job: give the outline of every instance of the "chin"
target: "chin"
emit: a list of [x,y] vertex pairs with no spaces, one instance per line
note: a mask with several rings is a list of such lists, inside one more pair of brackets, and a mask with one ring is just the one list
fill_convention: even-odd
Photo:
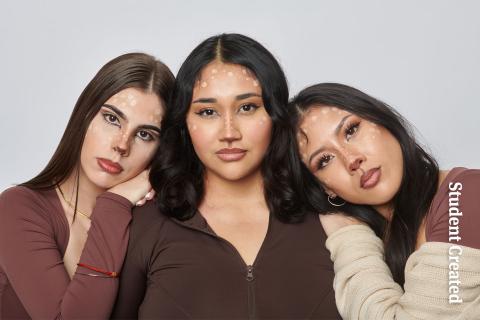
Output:
[[212,170],[212,174],[213,173],[218,177],[224,180],[231,181],[238,181],[246,178],[252,175],[253,172],[256,172],[256,170],[247,170],[238,168],[228,169],[230,168],[225,168],[225,170]]
[[90,181],[93,184],[97,187],[103,189],[109,189],[122,182],[122,180],[117,177],[111,175],[103,172],[97,172],[90,174],[86,174],[87,177]]

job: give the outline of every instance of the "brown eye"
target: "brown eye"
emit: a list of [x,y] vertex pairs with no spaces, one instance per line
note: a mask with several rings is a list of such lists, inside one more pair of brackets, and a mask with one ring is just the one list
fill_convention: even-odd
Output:
[[317,170],[320,170],[327,166],[329,162],[333,159],[333,156],[331,155],[323,155],[318,161],[316,166]]
[[138,132],[137,135],[139,138],[145,141],[150,141],[154,140],[154,139],[153,135],[148,132],[144,130],[142,130]]
[[209,108],[204,108],[206,109],[203,109],[198,112],[196,112],[196,114],[202,117],[207,117],[205,118],[213,117],[213,116],[218,113],[213,109]]
[[360,123],[358,122],[356,123],[352,123],[354,124],[349,125],[345,131],[345,134],[347,141],[351,139],[354,134],[358,131],[359,125]]
[[110,113],[104,113],[103,116],[104,120],[108,123],[119,126],[120,124],[118,117]]
[[239,112],[244,113],[250,113],[258,109],[258,106],[252,103],[248,103],[250,104],[245,104],[240,107]]

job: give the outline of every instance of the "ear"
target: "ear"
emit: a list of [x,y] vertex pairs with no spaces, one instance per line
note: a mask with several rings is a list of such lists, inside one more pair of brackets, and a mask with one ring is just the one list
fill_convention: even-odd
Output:
[[338,197],[337,196],[337,194],[331,189],[325,185],[323,185],[323,187],[325,191],[326,194],[332,198]]

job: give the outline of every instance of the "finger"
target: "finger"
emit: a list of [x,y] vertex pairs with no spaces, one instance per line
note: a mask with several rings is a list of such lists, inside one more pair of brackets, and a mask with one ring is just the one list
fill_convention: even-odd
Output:
[[150,191],[150,192],[146,194],[145,198],[146,200],[150,200],[152,199],[154,195],[152,191]]
[[146,199],[144,198],[142,199],[138,201],[137,200],[136,206],[141,206],[145,204],[146,203]]

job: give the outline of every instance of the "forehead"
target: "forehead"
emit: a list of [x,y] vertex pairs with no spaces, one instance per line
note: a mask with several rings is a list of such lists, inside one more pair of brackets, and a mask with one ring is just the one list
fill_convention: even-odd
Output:
[[193,90],[193,96],[218,97],[227,97],[233,95],[249,92],[254,93],[261,94],[261,87],[258,80],[253,73],[246,67],[236,64],[225,63],[217,61],[213,61],[204,67],[200,73]]
[[299,126],[301,130],[308,134],[308,130],[314,129],[327,131],[336,128],[339,122],[345,117],[352,114],[350,112],[331,106],[312,106],[308,111],[303,114],[302,119]]
[[159,97],[153,93],[149,93],[137,88],[127,88],[120,91],[108,99],[105,103],[113,106],[120,110],[125,115],[129,121],[135,121],[147,123],[160,123],[163,113],[163,108]]

